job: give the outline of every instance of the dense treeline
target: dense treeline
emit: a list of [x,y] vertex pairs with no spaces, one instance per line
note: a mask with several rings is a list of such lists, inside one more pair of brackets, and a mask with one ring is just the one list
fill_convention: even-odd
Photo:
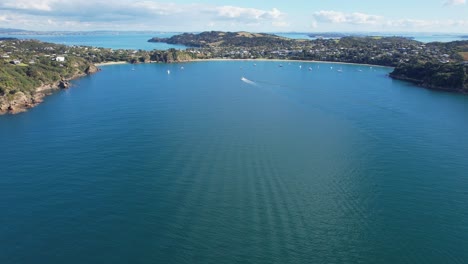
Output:
[[391,77],[404,80],[410,81],[429,88],[449,90],[451,91],[468,92],[468,67],[460,63],[453,63],[441,64],[429,62],[424,63],[418,62],[399,64],[390,75]]
[[170,49],[166,51],[154,51],[150,53],[149,58],[151,61],[168,63],[177,62],[189,61],[194,59],[195,55],[191,53],[186,52],[174,49]]
[[66,62],[61,62],[61,63],[47,59],[37,60],[34,64],[26,65],[13,65],[4,61],[0,61],[0,96],[11,96],[20,91],[27,94],[32,94],[38,86],[55,83],[63,79],[70,79],[78,75],[84,74],[90,63],[81,58],[74,58],[70,57]]

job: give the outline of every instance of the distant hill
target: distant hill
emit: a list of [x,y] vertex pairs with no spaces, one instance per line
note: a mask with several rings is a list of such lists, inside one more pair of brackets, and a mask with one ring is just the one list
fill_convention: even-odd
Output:
[[170,44],[179,44],[191,47],[244,47],[249,48],[265,46],[289,47],[298,42],[298,41],[271,34],[261,33],[237,32],[208,31],[197,34],[191,33],[185,33],[167,38],[159,38],[155,37],[147,41],[152,42],[162,42]]
[[312,33],[308,34],[309,37],[314,38],[339,38],[351,36],[362,36],[364,35],[354,34],[337,33],[333,32],[324,32],[320,33]]
[[17,29],[7,28],[0,28],[0,34],[10,33],[8,34],[19,32],[25,32],[26,30]]

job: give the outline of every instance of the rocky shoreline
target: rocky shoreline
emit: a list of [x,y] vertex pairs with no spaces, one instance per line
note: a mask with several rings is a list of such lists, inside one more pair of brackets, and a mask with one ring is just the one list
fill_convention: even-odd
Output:
[[411,78],[391,73],[390,72],[389,77],[393,79],[411,83],[419,87],[425,88],[431,90],[441,91],[446,92],[456,93],[468,95],[467,91],[463,89],[450,89],[442,87],[440,87],[428,84],[423,81],[416,79]]
[[22,92],[18,92],[13,95],[12,94],[12,98],[8,98],[5,96],[0,97],[0,115],[9,114],[16,114],[24,112],[38,105],[43,102],[44,97],[51,94],[56,91],[71,88],[71,83],[70,81],[75,79],[95,73],[101,70],[92,63],[85,71],[84,73],[77,74],[70,78],[66,79],[62,79],[54,83],[44,84],[36,88],[32,94],[26,94]]
[[[40,104],[45,96],[49,95],[56,91],[70,88],[71,84],[70,81],[75,79],[95,73],[102,70],[96,66],[105,66],[107,65],[129,63],[127,62],[104,62],[96,65],[92,64],[83,72],[75,75],[71,78],[61,80],[54,83],[44,84],[36,88],[32,94],[27,94],[20,92],[15,93],[12,97],[2,96],[0,98],[0,115],[21,113]],[[421,87],[433,90],[461,93],[462,94],[468,94],[468,92],[462,89],[458,90],[448,89],[427,84],[420,80],[392,73],[390,73],[389,77],[398,80],[409,82]],[[327,63],[337,63],[354,64],[356,63],[336,62],[331,62],[308,60],[262,59],[191,59],[193,60],[176,61],[179,62],[187,62],[192,61],[196,62],[205,61],[214,61],[219,60],[223,61],[228,60],[275,61],[303,61]],[[370,64],[357,64],[360,65],[368,65]],[[380,66],[378,65],[370,65],[372,66]]]

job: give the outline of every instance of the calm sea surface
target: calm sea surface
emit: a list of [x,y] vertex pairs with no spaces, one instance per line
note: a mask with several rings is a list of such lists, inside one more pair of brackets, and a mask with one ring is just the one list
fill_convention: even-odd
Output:
[[129,33],[111,34],[106,34],[73,35],[70,34],[56,35],[0,35],[0,37],[8,37],[22,39],[36,39],[45,42],[68,45],[78,45],[119,49],[134,49],[151,50],[155,49],[162,50],[166,50],[170,48],[181,49],[185,49],[186,47],[182,45],[175,45],[163,43],[151,43],[147,41],[154,37],[164,38],[172,36],[177,33]]
[[103,67],[103,72],[74,81],[74,87],[47,97],[44,103],[26,113],[0,117],[0,263],[356,263],[468,263],[468,96],[431,91],[388,78],[389,68],[317,63],[263,62],[238,61],[176,64],[118,65]]

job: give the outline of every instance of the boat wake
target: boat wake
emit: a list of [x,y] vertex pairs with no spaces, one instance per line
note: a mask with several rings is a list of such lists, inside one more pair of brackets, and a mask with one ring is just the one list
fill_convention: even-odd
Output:
[[274,87],[278,87],[287,88],[288,86],[286,85],[275,83],[270,82],[266,81],[259,80],[253,81],[248,79],[244,77],[242,77],[241,80],[242,81],[248,84],[260,87],[269,87],[273,88]]
[[246,83],[252,85],[256,85],[254,86],[258,85],[254,82],[244,77],[242,77],[241,80]]

